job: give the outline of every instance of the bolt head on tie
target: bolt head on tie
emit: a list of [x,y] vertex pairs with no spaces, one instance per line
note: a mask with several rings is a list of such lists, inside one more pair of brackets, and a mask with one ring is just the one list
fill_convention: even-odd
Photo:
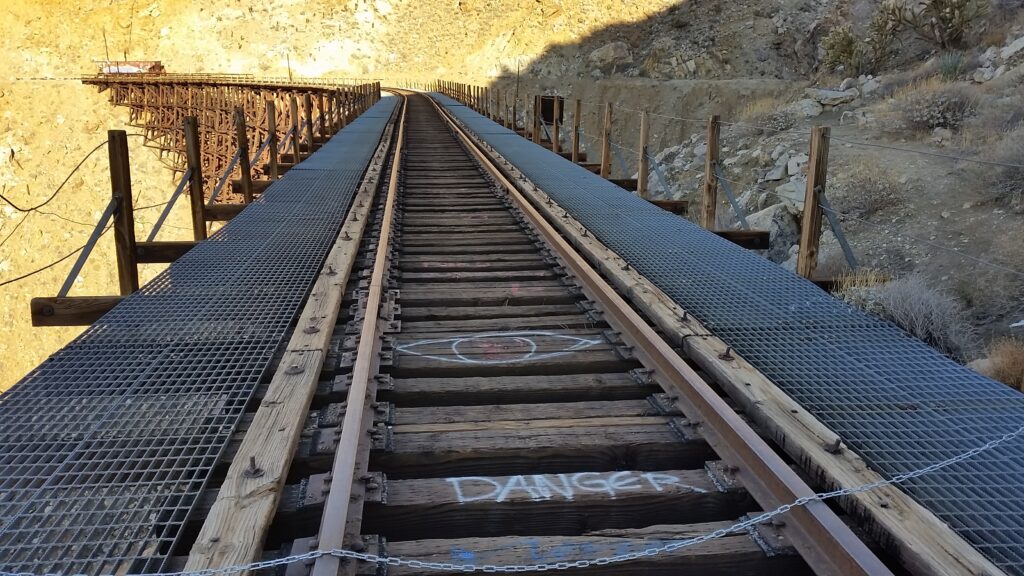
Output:
[[254,456],[250,456],[249,460],[249,464],[247,468],[243,471],[243,476],[247,478],[256,478],[260,477],[264,475],[264,470],[260,468],[256,465],[255,458]]
[[727,361],[731,361],[735,359],[732,353],[732,349],[730,345],[724,352],[718,355],[719,359]]
[[303,331],[304,333],[309,334],[314,334],[319,332],[321,330],[316,326],[312,325],[308,325]]
[[304,368],[297,364],[292,364],[285,370],[285,374],[291,375],[295,375],[300,374],[304,372]]

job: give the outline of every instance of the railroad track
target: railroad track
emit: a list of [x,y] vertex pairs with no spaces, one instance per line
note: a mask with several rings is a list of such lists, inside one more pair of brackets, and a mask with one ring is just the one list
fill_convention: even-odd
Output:
[[[644,551],[723,529],[811,492],[788,464],[766,445],[730,406],[581,260],[572,255],[494,166],[424,96],[409,96],[391,134],[392,148],[381,168],[380,185],[364,192],[342,234],[355,240],[348,227],[362,231],[337,319],[328,326],[298,324],[296,333],[332,330],[331,344],[300,420],[298,446],[269,477],[279,484],[251,537],[264,559],[340,549],[411,561],[402,565],[361,562],[329,555],[276,568],[286,576],[350,574],[442,574],[472,567],[571,568],[586,574],[858,574],[885,574],[889,571],[834,511],[820,501],[707,542],[645,556]],[[192,551],[189,569],[229,564],[219,534],[243,529],[225,508],[238,505],[227,489],[236,478],[261,478],[268,467],[245,450],[246,435],[261,417],[249,415],[224,457],[223,486],[210,486],[178,548]],[[283,359],[280,371],[301,375],[302,366]],[[326,275],[345,273],[328,265]]]

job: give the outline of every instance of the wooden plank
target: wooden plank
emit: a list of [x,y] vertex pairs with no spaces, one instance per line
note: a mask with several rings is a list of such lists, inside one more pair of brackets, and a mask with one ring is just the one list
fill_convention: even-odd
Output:
[[401,246],[399,255],[440,255],[449,254],[454,255],[461,254],[465,255],[474,254],[537,254],[537,249],[525,235],[515,241],[500,243],[486,243],[474,245],[455,245]]
[[436,410],[442,406],[462,406],[519,402],[581,402],[591,400],[613,401],[618,400],[641,399],[662,390],[658,386],[641,383],[626,373],[604,373],[598,374],[440,378],[435,377],[392,380],[393,389],[381,396],[407,409],[420,406],[429,406]]
[[720,146],[719,138],[720,134],[720,116],[714,115],[708,120],[707,131],[707,147],[705,157],[705,170],[702,201],[701,225],[708,230],[713,230],[717,228],[717,202],[718,180],[715,168],[719,160]]
[[638,179],[632,178],[625,178],[621,179],[609,179],[610,182],[628,191],[637,191],[638,187]]
[[194,241],[206,240],[207,236],[204,190],[204,183],[202,171],[201,148],[198,121],[196,116],[187,116],[184,121],[184,130],[186,149],[186,161],[189,177],[189,192]]
[[42,297],[32,298],[30,305],[32,322],[32,326],[89,326],[123,300],[123,296],[76,296],[74,297]]
[[464,430],[450,429],[458,425],[423,425],[394,429],[390,450],[375,453],[373,469],[387,470],[390,478],[430,477],[472,475],[506,475],[630,469],[650,470],[699,467],[715,457],[705,440],[696,434],[684,419],[651,416],[638,419],[531,420],[514,423],[501,422],[464,426]]
[[610,401],[553,402],[540,404],[526,403],[491,405],[409,408],[403,406],[395,407],[393,415],[393,425],[402,426],[420,424],[441,424],[487,422],[507,420],[554,419],[574,419],[647,416],[661,414],[655,405],[645,399]]
[[613,108],[611,102],[606,102],[604,106],[604,119],[601,134],[601,157],[599,170],[598,174],[603,178],[609,178],[611,174],[611,137],[613,122]]
[[244,204],[215,204],[205,208],[205,217],[207,221],[229,221],[242,211],[247,206]]
[[[661,525],[656,528],[598,531],[588,535],[545,538],[518,536],[460,539],[456,541],[441,539],[389,542],[387,548],[388,555],[427,562],[484,565],[534,565],[540,563],[554,564],[636,553],[683,539],[697,537],[729,526],[732,522],[712,522],[692,525]],[[746,534],[733,535],[653,556],[642,557],[625,564],[594,565],[586,569],[559,571],[560,574],[583,574],[598,576],[620,576],[624,574],[644,576],[677,576],[681,574],[700,574],[704,576],[803,576],[813,573],[777,531],[759,528],[757,540]],[[462,573],[406,567],[388,567],[388,574],[392,576],[424,576]]]
[[816,126],[812,130],[812,134],[809,153],[808,177],[805,189],[805,198],[801,224],[801,233],[796,273],[806,278],[811,278],[816,268],[820,241],[822,220],[822,211],[819,201],[820,194],[824,192],[827,179],[830,127]]
[[678,215],[686,215],[689,207],[689,200],[648,200],[653,204],[664,210],[671,212]]
[[493,319],[515,317],[530,317],[554,315],[568,315],[579,314],[580,310],[574,305],[528,305],[520,306],[436,307],[404,307],[401,312],[403,322],[408,321],[443,320],[463,319],[467,320],[482,319]]
[[575,535],[594,530],[634,528],[673,522],[691,523],[733,519],[757,509],[756,503],[739,487],[720,489],[705,469],[692,470],[579,472],[554,474],[529,474],[510,476],[481,476],[396,480],[386,481],[387,503],[368,506],[363,531],[387,537],[390,541],[429,538],[489,537],[528,534],[536,536]]
[[118,207],[113,216],[113,226],[119,287],[121,295],[129,295],[139,289],[138,264],[136,260],[136,242],[134,224],[134,214],[129,155],[126,132],[122,130],[109,130],[108,135],[108,151],[112,197]]
[[638,175],[636,191],[640,197],[646,199],[648,195],[649,161],[648,157],[649,137],[649,116],[646,109],[641,112],[641,123],[639,141]]
[[564,354],[556,352],[539,354],[531,358],[525,352],[482,354],[472,356],[464,355],[457,356],[453,354],[435,357],[419,356],[403,352],[397,355],[393,361],[394,374],[399,377],[439,376],[456,377],[475,375],[524,375],[588,373],[598,371],[627,371],[639,366],[636,362],[622,359],[615,351],[608,349],[586,349]]
[[550,269],[550,264],[538,256],[533,259],[527,260],[495,261],[489,261],[485,259],[478,259],[478,261],[468,261],[464,258],[459,261],[441,261],[437,260],[416,262],[403,259],[399,261],[399,268],[403,273],[408,272],[472,272],[505,271],[539,270]]
[[715,230],[715,234],[734,243],[743,248],[754,250],[767,250],[769,246],[770,233],[766,230]]
[[512,308],[508,312],[482,319],[472,320],[459,319],[443,320],[426,320],[410,318],[407,311],[403,313],[402,328],[402,335],[425,334],[429,337],[435,333],[456,330],[464,332],[480,331],[560,329],[606,327],[605,323],[596,321],[590,317],[579,312],[538,316],[529,315],[516,317]]
[[175,261],[191,249],[196,246],[197,243],[193,241],[154,241],[150,242],[136,242],[137,263],[169,263]]
[[403,306],[416,306],[423,307],[444,305],[449,306],[506,306],[556,304],[572,304],[579,299],[568,292],[565,286],[541,287],[515,285],[501,288],[465,288],[457,291],[451,286],[441,289],[431,288],[403,287],[401,291],[401,302]]
[[[385,135],[338,238],[327,257],[300,316],[287,348],[242,442],[235,452],[224,483],[191,551],[186,570],[197,570],[247,563],[259,559],[263,542],[277,506],[280,493],[294,457],[307,412],[316,389],[324,357],[328,349],[349,275],[360,250],[359,242],[348,238],[361,238],[366,226],[389,138]],[[253,463],[259,469],[259,474],[252,474]]]
[[550,269],[498,271],[458,272],[401,272],[402,281],[407,283],[422,282],[440,283],[449,282],[495,282],[499,281],[520,282],[559,278],[557,274]]

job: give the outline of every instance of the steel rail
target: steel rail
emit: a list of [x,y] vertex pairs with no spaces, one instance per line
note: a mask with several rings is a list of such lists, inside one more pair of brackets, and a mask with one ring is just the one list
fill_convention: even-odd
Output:
[[[699,429],[712,447],[725,460],[739,466],[737,474],[757,502],[767,510],[813,495],[814,491],[786,463],[650,326],[601,276],[538,211],[446,110],[431,99],[434,106],[465,144],[467,148],[507,191],[517,206],[581,284],[584,293],[602,308],[606,322],[618,331],[640,361],[654,372],[652,376],[676,390],[684,412]],[[805,506],[794,508],[783,516],[789,520],[781,527],[805,560],[818,574],[843,575],[893,575],[885,565],[824,502],[814,501]]]
[[[347,399],[341,434],[337,444],[336,456],[331,469],[331,486],[324,508],[318,539],[318,550],[327,551],[343,548],[354,475],[360,442],[367,438],[363,420],[366,404],[367,391],[372,374],[374,348],[379,335],[378,319],[384,285],[384,274],[386,270],[405,134],[407,102],[403,96],[396,143],[392,153],[393,158],[381,227],[368,292],[365,315],[361,330]],[[330,554],[317,559],[311,571],[311,576],[338,576],[341,559]]]

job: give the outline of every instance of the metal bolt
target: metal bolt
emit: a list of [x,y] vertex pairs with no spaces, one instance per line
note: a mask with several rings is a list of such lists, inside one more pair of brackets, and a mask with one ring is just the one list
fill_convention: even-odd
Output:
[[376,482],[368,482],[365,487],[369,490],[375,490],[379,488],[379,484]]
[[352,238],[350,235],[348,231],[345,231],[343,235],[343,239],[346,240],[351,240]]
[[832,454],[837,454],[842,452],[842,439],[837,437],[833,442],[829,443],[825,443],[824,448],[828,452]]
[[300,374],[304,372],[304,368],[297,364],[293,364],[285,370],[285,374],[291,375],[295,375]]
[[256,465],[255,458],[254,456],[250,456],[249,463],[248,467],[243,471],[243,476],[249,478],[256,478],[260,477],[264,475],[264,470],[260,468]]
[[727,361],[731,361],[735,359],[732,355],[732,350],[731,346],[726,347],[726,351],[718,355],[719,359]]
[[304,329],[304,333],[309,334],[314,334],[319,332],[320,330],[319,328],[313,325],[309,325]]
[[332,265],[329,264],[327,267],[326,275],[332,276],[337,274],[337,272]]

